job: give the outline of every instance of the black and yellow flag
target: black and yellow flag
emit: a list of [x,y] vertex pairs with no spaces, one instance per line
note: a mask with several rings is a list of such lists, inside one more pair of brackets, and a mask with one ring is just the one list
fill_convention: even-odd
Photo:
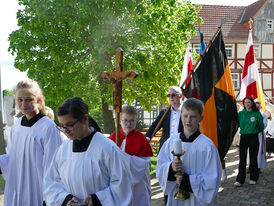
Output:
[[220,31],[203,58],[199,66],[193,74],[189,83],[183,93],[187,98],[194,97],[203,101],[205,105],[203,113],[203,119],[201,123],[201,132],[211,139],[213,141],[219,152],[221,160],[223,160],[228,151],[238,127],[238,118],[235,95],[229,67],[225,51],[225,47],[222,32]]

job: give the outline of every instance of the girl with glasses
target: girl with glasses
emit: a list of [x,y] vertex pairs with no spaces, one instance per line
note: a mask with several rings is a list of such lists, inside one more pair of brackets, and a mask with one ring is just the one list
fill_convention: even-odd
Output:
[[15,94],[15,99],[16,105],[23,115],[16,121],[11,130],[10,138],[9,138],[7,146],[7,155],[0,155],[0,168],[6,181],[5,185],[4,202],[4,206],[43,205],[44,198],[43,197],[43,178],[52,160],[53,155],[58,147],[62,142],[60,132],[55,128],[55,123],[46,116],[45,115],[45,104],[43,94],[37,82],[31,79],[27,79],[19,82],[16,87]]
[[131,204],[132,198],[132,193],[130,179],[127,171],[129,170],[124,155],[114,143],[108,139],[100,132],[100,128],[92,118],[88,114],[88,105],[80,98],[77,97],[73,98],[69,98],[58,108],[57,115],[59,122],[58,128],[68,136],[69,140],[65,141],[59,148],[55,155],[51,166],[46,176],[45,181],[46,188],[44,193],[47,205],[72,205],[76,203],[92,206],[106,205],[111,206],[127,206]]

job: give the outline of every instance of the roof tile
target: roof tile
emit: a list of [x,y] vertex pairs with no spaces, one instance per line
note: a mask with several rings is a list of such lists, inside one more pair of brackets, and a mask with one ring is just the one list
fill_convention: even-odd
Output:
[[[210,39],[215,33],[217,29],[220,25],[222,20],[224,19],[226,20],[222,27],[222,31],[225,39],[246,39],[248,35],[248,30],[249,26],[248,21],[250,17],[254,17],[263,7],[268,0],[260,0],[246,7],[242,6],[231,6],[209,5],[201,5],[202,7],[201,11],[199,12],[199,16],[203,19],[204,23],[200,25],[200,29],[203,33],[205,39]],[[192,39],[199,39],[198,31]],[[255,35],[253,39],[256,39]]]

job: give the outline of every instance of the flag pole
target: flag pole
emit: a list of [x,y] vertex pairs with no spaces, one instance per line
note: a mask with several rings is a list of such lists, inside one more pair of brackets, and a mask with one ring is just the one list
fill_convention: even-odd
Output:
[[183,88],[183,87],[186,83],[190,77],[194,72],[196,69],[196,68],[200,62],[203,58],[203,57],[207,50],[211,47],[212,43],[215,39],[218,34],[221,30],[221,26],[219,27],[218,28],[212,39],[211,39],[202,53],[199,58],[196,62],[194,66],[186,78],[181,87],[182,90]]
[[[181,87],[181,90],[183,90],[183,88],[188,80],[196,69],[197,66],[203,58],[203,57],[207,50],[211,47],[212,43],[215,39],[218,34],[221,30],[222,24],[224,23],[223,20],[221,24],[218,28],[216,32],[202,53],[199,58],[196,62],[194,66],[190,71],[188,75],[183,83]],[[165,112],[156,126],[152,134],[151,138],[153,138],[157,132],[160,128],[160,126],[162,123],[167,114],[170,110],[171,109],[171,105],[169,105],[169,106]]]
[[252,26],[253,28],[253,19],[251,17],[248,22],[250,27],[250,29],[254,30],[253,29]]

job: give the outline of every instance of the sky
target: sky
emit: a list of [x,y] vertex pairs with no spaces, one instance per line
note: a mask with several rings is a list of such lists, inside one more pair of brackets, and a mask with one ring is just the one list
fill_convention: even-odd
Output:
[[[20,71],[14,68],[13,63],[14,65],[14,59],[15,57],[11,55],[8,51],[9,44],[8,39],[9,34],[14,30],[18,29],[16,15],[17,10],[19,9],[18,0],[1,0],[0,3],[0,55],[1,77],[1,86],[2,90],[5,89],[12,90],[19,80],[27,78],[26,73]],[[239,6],[245,6],[253,3],[257,0],[191,0],[191,2],[197,4],[197,3],[202,4],[218,5]]]
[[8,51],[9,44],[8,39],[9,34],[13,31],[17,29],[18,29],[17,24],[16,13],[19,7],[18,5],[18,1],[16,0],[1,0],[0,3],[0,55],[1,77],[1,87],[3,91],[5,89],[12,90],[19,80],[26,78],[26,74],[19,71],[19,70],[15,69],[13,65],[15,57],[11,55]]

